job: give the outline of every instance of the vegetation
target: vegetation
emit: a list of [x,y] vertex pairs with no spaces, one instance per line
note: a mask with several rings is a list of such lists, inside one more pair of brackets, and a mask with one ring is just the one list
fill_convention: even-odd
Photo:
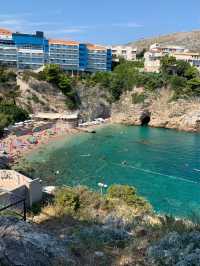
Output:
[[[112,97],[112,101],[118,100],[121,95],[124,91],[131,90],[135,87],[142,87],[148,92],[155,92],[162,88],[170,88],[174,93],[174,99],[189,97],[196,97],[200,96],[200,76],[199,72],[196,67],[190,65],[190,63],[179,60],[176,60],[174,57],[166,56],[161,59],[161,66],[160,73],[149,73],[143,72],[143,61],[131,62],[123,61],[116,67],[112,73],[97,73],[91,76],[92,82],[97,82],[103,87],[108,89],[111,93]],[[133,102],[137,103],[137,101],[142,102],[144,94],[139,100],[134,94]]]
[[10,124],[14,124],[12,123],[23,121],[28,118],[28,113],[16,104],[16,99],[20,96],[20,92],[19,87],[16,83],[16,74],[12,71],[7,70],[5,67],[0,67],[0,137],[3,133],[3,129],[9,125]]
[[132,96],[132,102],[133,104],[137,104],[144,103],[146,97],[144,93],[133,93]]
[[[144,63],[142,58],[144,50],[142,52],[138,61],[130,62],[123,59],[120,59],[119,63],[114,67],[112,72],[99,72],[91,74],[85,73],[79,76],[72,77],[59,68],[57,65],[47,65],[44,70],[38,74],[34,73],[32,74],[36,79],[45,80],[57,86],[66,97],[66,104],[70,109],[74,109],[78,107],[80,103],[77,93],[77,87],[80,83],[89,89],[91,87],[100,86],[101,89],[109,92],[110,96],[109,101],[112,102],[118,101],[123,92],[132,90],[135,87],[143,87],[145,91],[142,96],[133,95],[133,103],[143,103],[145,96],[145,92],[151,92],[149,93],[157,92],[162,88],[170,88],[174,93],[173,99],[189,97],[195,97],[200,95],[200,75],[197,69],[189,64],[190,63],[175,59],[174,57],[166,56],[161,59],[161,64],[160,73],[147,73],[143,71]],[[25,72],[24,77],[26,80],[30,72]]]
[[79,99],[75,89],[75,84],[76,80],[71,77],[66,73],[57,65],[52,64],[50,65],[46,65],[43,71],[42,71],[38,73],[34,73],[30,71],[25,71],[23,75],[23,79],[24,81],[28,81],[30,77],[37,78],[35,79],[46,81],[57,87],[66,97],[66,104],[68,108],[72,110],[77,108],[79,104]]
[[47,232],[49,232],[68,240],[68,246],[73,256],[78,259],[77,265],[115,265],[146,265],[146,252],[148,247],[170,232],[177,232],[181,233],[195,230],[199,230],[199,218],[196,218],[195,223],[184,220],[180,220],[170,216],[158,216],[154,214],[149,203],[138,195],[135,188],[127,185],[112,185],[104,195],[81,186],[72,188],[70,187],[62,187],[57,189],[54,198],[42,203],[41,206],[34,205],[31,211],[32,218]]
[[108,198],[113,199],[119,199],[122,201],[123,201],[129,206],[137,208],[145,209],[147,210],[151,208],[149,204],[143,198],[138,196],[135,188],[127,185],[112,185],[108,190]]

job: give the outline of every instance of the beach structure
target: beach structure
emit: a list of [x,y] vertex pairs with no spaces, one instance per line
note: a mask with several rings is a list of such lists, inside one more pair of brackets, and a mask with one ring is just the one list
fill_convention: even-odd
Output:
[[21,199],[25,199],[26,207],[31,207],[34,203],[39,202],[42,198],[42,186],[41,182],[38,178],[34,179],[32,179],[13,170],[0,170],[0,204],[1,206],[6,204],[8,205],[14,201],[14,196]]
[[147,72],[152,72],[159,73],[161,65],[161,58],[167,55],[175,57],[178,60],[182,60],[189,63],[193,66],[197,67],[197,68],[200,72],[200,54],[198,53],[189,52],[189,50],[185,48],[180,46],[170,45],[164,45],[156,43],[152,45],[151,44],[149,51],[144,54],[145,61],[144,66],[144,70]]
[[60,124],[61,126],[69,129],[78,127],[78,121],[79,117],[78,113],[67,114],[65,113],[37,113],[32,116],[32,119],[37,120],[48,121],[52,121],[56,123],[58,127]]
[[89,45],[73,41],[47,39],[42,31],[38,31],[34,34],[25,34],[4,29],[0,29],[0,64],[19,69],[19,70],[30,69],[37,71],[42,69],[47,64],[57,64],[63,69],[72,73],[106,71],[111,71],[112,57],[111,49],[94,45]]

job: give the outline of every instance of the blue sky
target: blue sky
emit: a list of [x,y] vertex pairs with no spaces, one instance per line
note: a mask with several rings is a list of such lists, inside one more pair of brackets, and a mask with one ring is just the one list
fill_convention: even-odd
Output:
[[94,0],[11,0],[13,1],[0,0],[1,5],[0,14],[0,27],[26,32],[32,32],[36,30],[45,30],[47,37],[58,38],[71,39],[80,41],[104,44],[124,44],[134,40],[173,32],[200,29],[200,0],[155,0],[153,1],[147,0]]

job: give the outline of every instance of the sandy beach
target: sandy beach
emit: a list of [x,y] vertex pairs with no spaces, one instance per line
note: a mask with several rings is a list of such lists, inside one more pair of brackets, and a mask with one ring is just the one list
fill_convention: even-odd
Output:
[[10,134],[4,138],[1,139],[0,144],[0,153],[4,153],[8,156],[11,163],[16,163],[23,157],[29,153],[36,149],[41,148],[41,146],[45,145],[52,141],[59,140],[59,139],[64,137],[65,138],[83,132],[87,133],[94,132],[97,127],[101,127],[106,124],[104,124],[88,126],[83,128],[79,128],[69,129],[64,126],[60,125],[57,128],[56,124],[52,127],[53,128],[40,130],[39,132],[30,132],[27,134],[21,136],[17,136],[15,133]]

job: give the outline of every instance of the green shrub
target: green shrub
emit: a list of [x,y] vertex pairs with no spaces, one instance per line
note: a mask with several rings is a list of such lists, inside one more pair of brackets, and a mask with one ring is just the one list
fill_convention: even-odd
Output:
[[10,124],[11,118],[11,117],[2,113],[0,113],[0,137],[2,137],[4,132],[4,128],[8,126]]
[[62,188],[57,190],[55,194],[55,205],[59,210],[63,214],[71,212],[75,212],[79,209],[80,205],[80,202],[78,194],[73,190],[73,188],[64,187]]
[[138,196],[135,188],[131,186],[125,185],[112,185],[108,190],[108,198],[115,199],[119,199],[125,202],[127,205],[148,210],[152,209],[151,208],[150,204],[144,199],[143,198]]
[[32,100],[36,103],[39,103],[40,101],[37,95],[33,94],[32,96]]
[[136,189],[133,187],[126,185],[112,185],[108,190],[108,197],[113,198],[117,198],[122,200],[129,204],[131,204],[132,201],[136,194]]
[[1,113],[10,117],[10,122],[15,123],[13,122],[18,122],[23,121],[27,119],[28,119],[29,115],[25,110],[21,108],[14,104],[0,104],[0,113]]
[[133,93],[132,96],[132,102],[133,104],[137,104],[144,103],[145,98],[146,98],[144,93]]

